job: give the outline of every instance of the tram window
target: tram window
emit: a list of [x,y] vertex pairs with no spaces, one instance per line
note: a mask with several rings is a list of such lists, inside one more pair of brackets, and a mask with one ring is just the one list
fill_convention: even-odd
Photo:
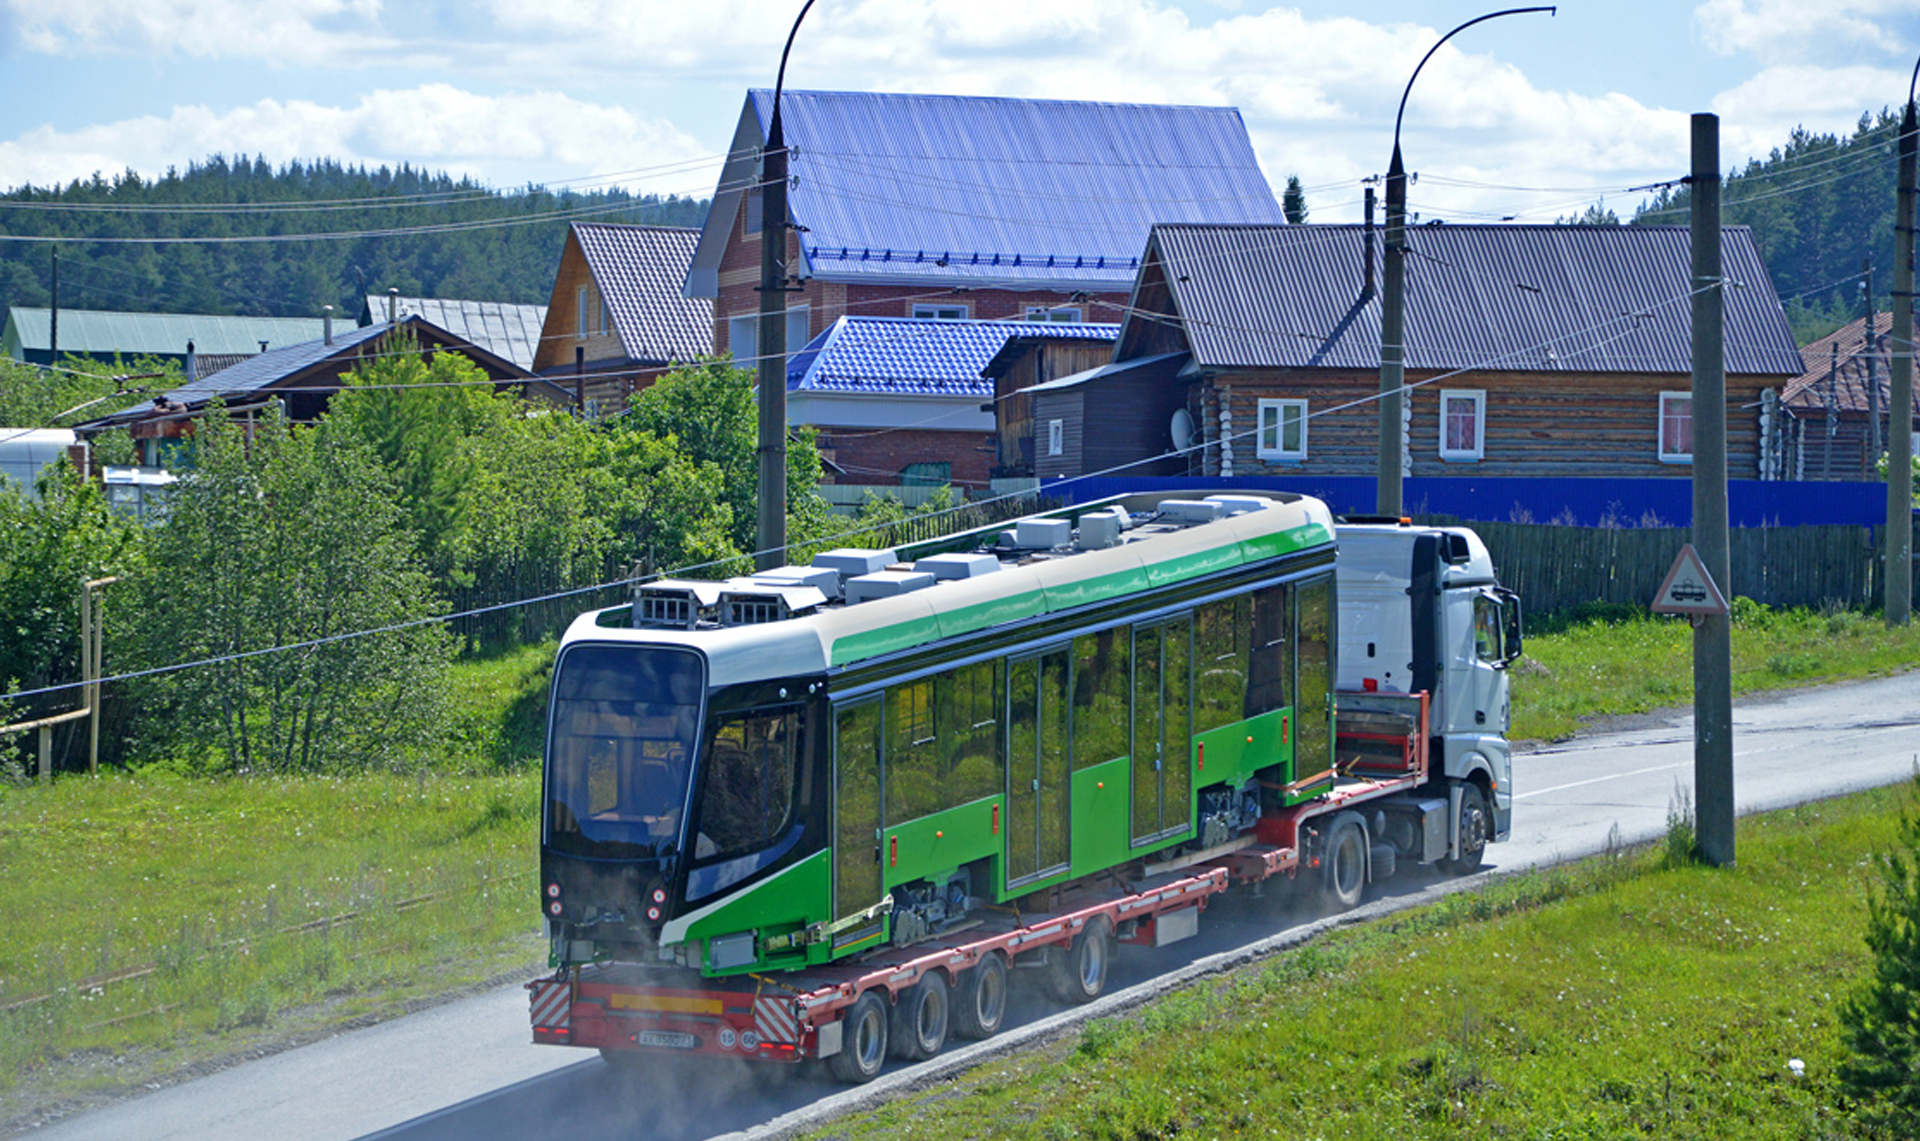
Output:
[[1245,596],[1222,600],[1200,607],[1195,613],[1195,733],[1203,732],[1244,719],[1248,692],[1250,599]]
[[845,917],[869,907],[881,897],[878,837],[880,826],[879,781],[880,701],[866,701],[837,710],[835,725],[836,744],[835,829],[835,896],[837,917]]
[[1330,741],[1331,704],[1329,698],[1333,673],[1332,582],[1328,578],[1301,585],[1297,591],[1298,615],[1299,705],[1295,720],[1295,782],[1306,781],[1328,771],[1332,764]]
[[888,822],[896,823],[928,815],[945,807],[936,769],[936,723],[934,705],[934,682],[929,679],[890,688],[886,698],[886,723],[885,782]]
[[793,815],[801,720],[797,708],[778,711],[760,711],[720,722],[710,748],[694,855],[696,859],[715,858],[765,849],[783,836]]
[[998,662],[987,661],[941,674],[936,683],[936,720],[943,730],[936,745],[943,788],[942,807],[953,807],[1003,792],[1004,778],[999,721],[1001,702]]
[[1294,660],[1290,635],[1293,623],[1291,588],[1285,584],[1261,589],[1252,596],[1251,603],[1249,678],[1245,701],[1245,713],[1247,717],[1284,708],[1292,702]]
[[1073,645],[1072,718],[1072,764],[1075,771],[1127,755],[1130,729],[1129,691],[1131,630],[1125,626],[1075,638]]

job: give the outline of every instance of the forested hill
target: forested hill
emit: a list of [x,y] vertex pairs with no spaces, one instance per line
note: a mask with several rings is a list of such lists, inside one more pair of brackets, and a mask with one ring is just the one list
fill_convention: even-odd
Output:
[[[0,194],[0,235],[57,235],[62,308],[316,317],[327,303],[351,320],[366,293],[397,287],[402,295],[533,303],[547,302],[570,220],[699,226],[707,210],[705,200],[632,195],[619,190],[550,192],[538,187],[507,193],[406,166],[370,170],[326,160],[274,168],[264,160],[215,156],[153,181],[129,173],[46,189],[28,187]],[[52,244],[0,240],[0,305],[49,306]],[[183,237],[225,240],[170,243],[106,240]],[[319,241],[296,236],[317,234],[353,234]]]
[[[1723,185],[1723,222],[1752,226],[1756,243],[1799,339],[1806,343],[1863,314],[1862,261],[1872,255],[1874,305],[1879,312],[1888,309],[1892,277],[1898,118],[1884,110],[1877,115],[1863,114],[1851,137],[1795,130],[1785,146],[1731,174]],[[1635,213],[1635,223],[1686,224],[1691,199],[1687,187],[1661,193]]]

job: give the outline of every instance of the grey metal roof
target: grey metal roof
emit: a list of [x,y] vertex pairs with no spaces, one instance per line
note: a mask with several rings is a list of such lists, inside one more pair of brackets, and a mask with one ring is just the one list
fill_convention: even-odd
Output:
[[701,231],[688,228],[575,222],[571,229],[587,262],[592,278],[611,311],[613,322],[627,356],[636,361],[663,363],[693,361],[713,353],[712,301],[705,298],[687,298],[681,290]]
[[1167,353],[1105,364],[1080,372],[1028,387],[1020,391],[1029,393],[1057,391],[1079,387],[1093,381],[1129,373],[1161,374],[1164,379],[1172,379],[1187,359],[1186,353]]
[[[805,272],[824,279],[1044,283],[1121,290],[1131,281],[1148,228],[1156,221],[1283,223],[1284,214],[1259,166],[1237,109],[913,94],[788,91],[781,100],[784,135],[792,151],[790,212],[801,226]],[[750,91],[688,284],[689,291],[712,296],[714,272],[754,169],[771,112],[771,91]]]
[[[409,297],[398,297],[396,308],[398,316],[417,315],[433,324],[524,369],[531,369],[546,316],[547,306],[484,301]],[[366,298],[366,313],[376,324],[386,319],[388,296],[370,293]]]
[[165,394],[165,398],[191,407],[205,402],[217,395],[228,400],[249,395],[321,362],[389,332],[392,327],[382,322],[363,327],[348,325],[337,327],[331,344],[320,338],[253,356],[227,368],[200,377]]
[[[322,318],[285,318],[76,310],[62,308],[59,315],[61,352],[108,353],[184,356],[188,342],[193,342],[197,353],[224,354],[259,354],[261,340],[271,347],[322,337]],[[24,350],[47,352],[51,341],[51,310],[46,308],[12,307],[8,315]]]
[[[1690,372],[1691,268],[1688,229],[1678,226],[1443,225],[1408,230],[1406,365],[1412,370]],[[1154,228],[1147,257],[1163,259],[1183,328],[1200,367],[1375,369],[1379,364],[1380,298],[1363,296],[1364,227],[1355,225],[1249,226],[1162,225]],[[1725,290],[1726,370],[1730,373],[1796,375],[1804,369],[1783,312],[1746,227],[1725,227],[1722,245],[1724,272],[1735,287]],[[1380,282],[1384,231],[1375,231],[1375,282]]]

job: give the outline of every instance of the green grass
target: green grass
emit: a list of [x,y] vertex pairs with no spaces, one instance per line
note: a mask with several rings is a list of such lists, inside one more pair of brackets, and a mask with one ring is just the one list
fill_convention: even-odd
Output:
[[[1381,923],[1334,932],[1298,949],[1175,994],[1127,1016],[1095,1021],[1070,1039],[987,1062],[931,1096],[911,1096],[827,1127],[820,1137],[1197,1138],[1528,1138],[1799,1139],[1858,1135],[1836,1096],[1833,1071],[1842,1056],[1834,1010],[1867,958],[1862,941],[1869,856],[1894,838],[1899,790],[1882,790],[1742,821],[1739,867],[1725,871],[1673,864],[1655,849],[1507,879]],[[1791,1058],[1804,1060],[1804,1078],[1789,1072]]]
[[537,766],[543,751],[548,690],[556,644],[547,642],[457,662],[452,671],[452,719],[443,768],[473,771],[509,770]]
[[[1596,715],[1640,713],[1692,703],[1692,629],[1686,620],[1639,614],[1581,621],[1525,638],[1525,656],[1512,668],[1513,736],[1515,740],[1557,740],[1576,732],[1582,720]],[[1889,631],[1878,616],[1844,612],[1822,614],[1800,609],[1780,613],[1737,598],[1732,633],[1733,689],[1739,694],[1896,673],[1920,662],[1920,623]]]

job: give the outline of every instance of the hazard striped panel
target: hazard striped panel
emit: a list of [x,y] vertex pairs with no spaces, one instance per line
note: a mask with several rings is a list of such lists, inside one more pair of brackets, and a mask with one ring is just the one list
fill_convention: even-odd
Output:
[[556,1029],[566,1027],[570,1022],[571,988],[567,981],[541,980],[529,984],[531,1020],[533,1028]]
[[778,997],[758,997],[754,1000],[753,1011],[755,1028],[763,1041],[782,1044],[796,1042],[798,1038],[798,1024],[790,1000]]

